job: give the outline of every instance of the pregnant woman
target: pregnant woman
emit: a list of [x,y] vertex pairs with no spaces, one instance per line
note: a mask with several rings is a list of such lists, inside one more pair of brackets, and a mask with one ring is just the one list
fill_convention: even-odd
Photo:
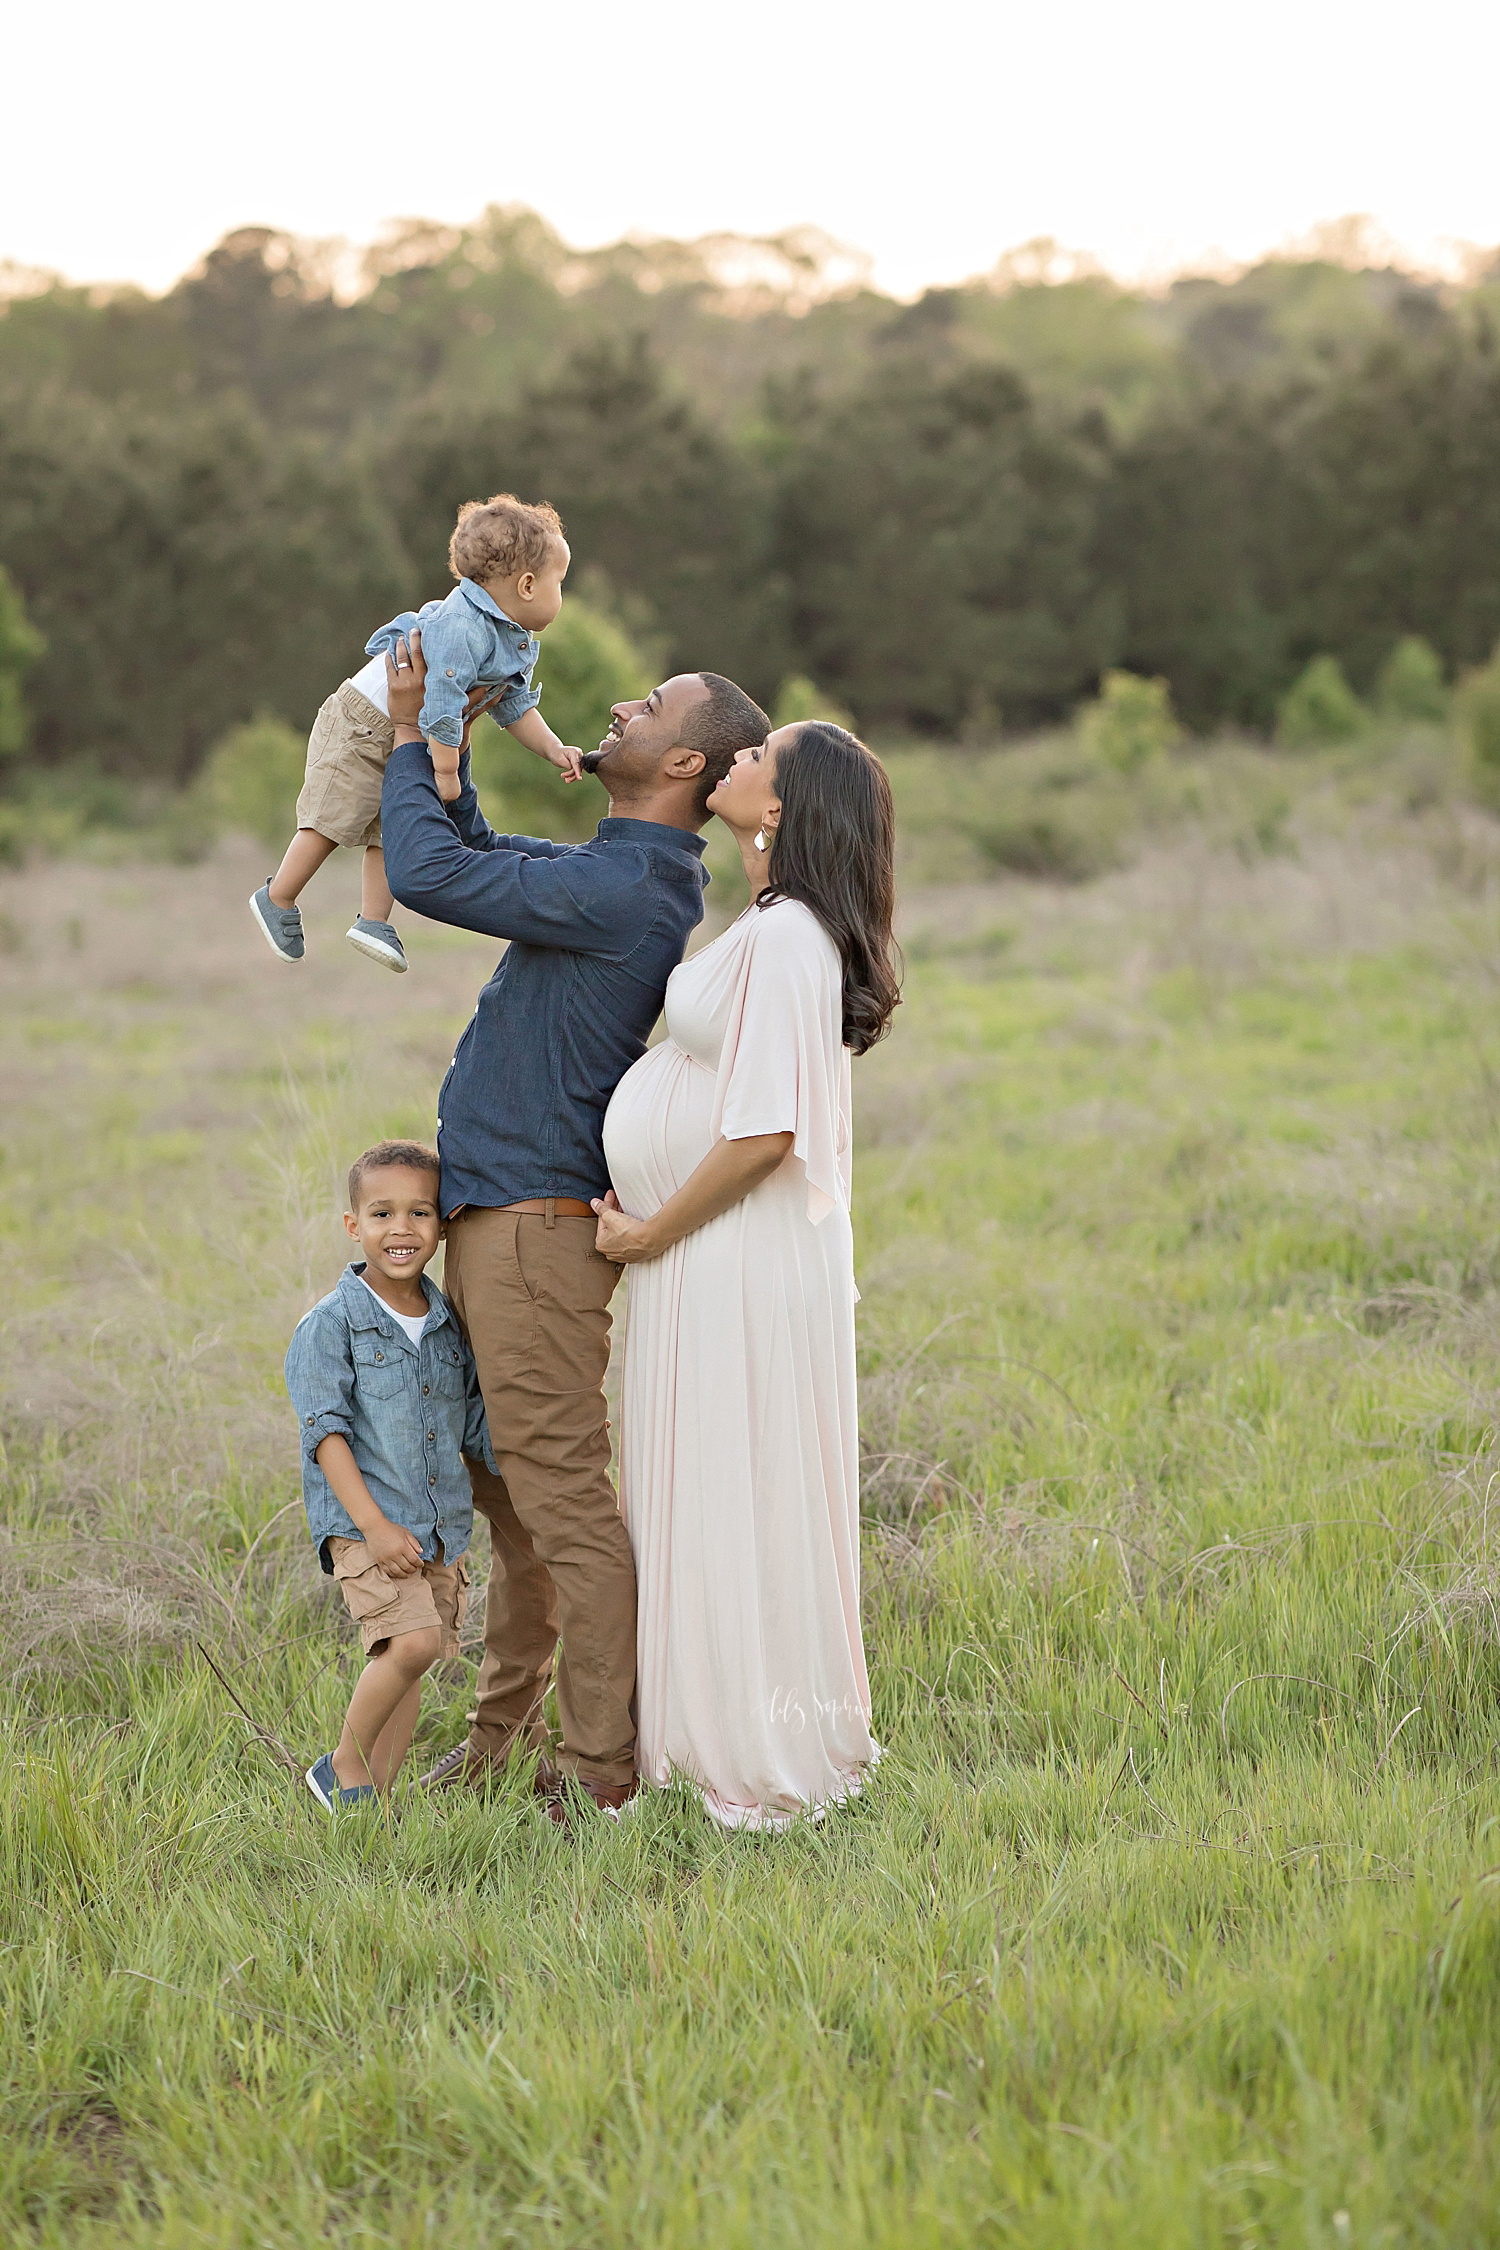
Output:
[[707,802],[737,837],[753,903],[725,934],[674,971],[665,996],[667,1039],[628,1071],[611,1100],[603,1136],[613,1189],[597,1210],[599,1250],[631,1268],[622,1418],[621,1505],[638,1572],[639,1769],[652,1783],[686,1775],[725,1825],[774,1829],[852,1793],[876,1757],[859,1615],[858,1464],[850,1182],[850,1060],[884,1034],[899,996],[892,956],[894,822],[889,785],[879,761],[843,728],[810,722],[784,728],[741,755]]

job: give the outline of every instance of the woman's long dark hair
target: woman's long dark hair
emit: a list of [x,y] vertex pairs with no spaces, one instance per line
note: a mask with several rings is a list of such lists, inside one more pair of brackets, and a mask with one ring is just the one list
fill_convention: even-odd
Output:
[[764,908],[778,898],[798,899],[814,913],[837,946],[843,964],[842,1027],[844,1044],[859,1056],[885,1034],[900,997],[893,928],[895,811],[888,778],[878,759],[855,736],[831,722],[802,723],[793,739],[777,751],[774,786],[782,811],[769,848],[768,886],[757,902]]

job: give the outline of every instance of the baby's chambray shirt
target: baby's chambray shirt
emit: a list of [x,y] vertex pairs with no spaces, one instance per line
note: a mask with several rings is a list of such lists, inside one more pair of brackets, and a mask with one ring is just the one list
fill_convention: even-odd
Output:
[[397,642],[419,627],[426,674],[424,700],[418,723],[423,736],[454,748],[461,746],[468,692],[478,683],[490,688],[504,684],[505,691],[489,709],[497,724],[508,727],[540,702],[540,690],[531,685],[540,647],[539,638],[504,615],[485,588],[470,580],[461,580],[443,601],[427,602],[419,612],[404,612],[378,629],[366,645],[368,657],[394,655]]
[[419,1342],[413,1342],[364,1282],[365,1263],[349,1265],[335,1288],[306,1315],[294,1333],[285,1362],[286,1384],[299,1420],[304,1499],[310,1531],[325,1572],[333,1571],[326,1543],[332,1537],[360,1540],[363,1535],[336,1498],[315,1457],[319,1444],[334,1433],[346,1438],[372,1497],[389,1521],[414,1533],[426,1561],[454,1562],[471,1541],[473,1500],[464,1455],[496,1469],[473,1357],[446,1298],[429,1278],[421,1277],[430,1310]]

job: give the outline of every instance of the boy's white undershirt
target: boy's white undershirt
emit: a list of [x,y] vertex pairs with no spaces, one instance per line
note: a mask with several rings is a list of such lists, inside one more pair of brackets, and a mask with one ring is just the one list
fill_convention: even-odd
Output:
[[356,674],[351,676],[350,684],[366,697],[382,714],[388,715],[387,684],[384,653],[369,660]]
[[362,1274],[359,1279],[388,1315],[400,1325],[414,1344],[419,1343],[426,1321],[427,1313],[417,1316],[405,1316],[396,1311],[370,1285]]

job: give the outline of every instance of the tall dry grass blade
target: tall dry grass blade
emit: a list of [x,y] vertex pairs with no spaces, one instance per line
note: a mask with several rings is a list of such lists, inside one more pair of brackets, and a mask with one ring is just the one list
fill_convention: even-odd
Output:
[[213,1657],[200,1641],[194,1641],[198,1651],[234,1704],[249,1729],[284,1769],[300,1779],[303,1772],[302,1764],[273,1733],[253,1718]]

